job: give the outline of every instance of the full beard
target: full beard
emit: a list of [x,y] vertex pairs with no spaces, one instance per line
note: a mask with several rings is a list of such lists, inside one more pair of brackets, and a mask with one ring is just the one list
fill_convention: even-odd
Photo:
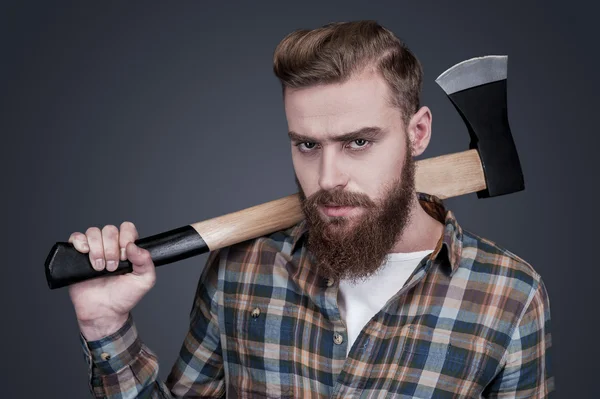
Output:
[[[307,222],[308,232],[308,249],[314,256],[319,274],[327,278],[346,279],[355,282],[372,276],[380,267],[410,221],[412,205],[415,198],[415,161],[407,150],[401,177],[385,190],[385,194],[377,204],[366,195],[342,190],[319,191],[307,199],[297,179],[297,183],[303,211]],[[331,217],[326,220],[317,207],[332,204],[339,206],[352,206],[361,207],[364,211],[359,217]]]

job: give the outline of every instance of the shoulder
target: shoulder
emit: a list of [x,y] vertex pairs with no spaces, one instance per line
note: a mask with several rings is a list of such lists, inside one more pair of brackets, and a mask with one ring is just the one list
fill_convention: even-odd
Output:
[[294,246],[304,231],[304,222],[299,222],[291,227],[249,240],[216,250],[211,252],[207,263],[214,267],[220,267],[229,269],[251,264],[256,265],[272,265],[279,263],[278,258],[285,261],[291,259]]
[[469,275],[469,280],[477,281],[485,287],[486,291],[501,292],[505,297],[517,300],[526,306],[538,290],[544,290],[542,279],[540,275],[528,261],[493,241],[467,230],[463,230],[461,258],[461,266]]
[[[529,262],[504,247],[489,239],[484,238],[470,231],[463,230],[462,245],[460,260],[460,265],[453,274],[450,283],[453,289],[461,290],[463,304],[474,314],[486,315],[482,324],[504,334],[505,337],[512,337],[518,326],[529,324],[539,329],[549,318],[550,304],[545,286],[540,275]],[[508,345],[508,341],[504,341],[502,346]]]
[[294,244],[301,234],[303,229],[303,222],[300,222],[286,229],[280,230],[267,235],[262,236],[249,240],[224,248],[221,252],[227,252],[229,257],[235,259],[240,256],[244,256],[248,253],[268,252],[273,253],[277,252],[288,255],[291,253]]

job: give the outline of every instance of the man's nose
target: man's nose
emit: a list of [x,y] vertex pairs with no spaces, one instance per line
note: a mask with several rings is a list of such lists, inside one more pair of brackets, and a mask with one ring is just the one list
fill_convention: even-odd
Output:
[[319,185],[322,190],[332,190],[336,188],[341,188],[345,187],[348,181],[348,177],[341,167],[341,161],[338,154],[335,153],[335,149],[331,148],[327,148],[323,150],[322,155],[320,169]]

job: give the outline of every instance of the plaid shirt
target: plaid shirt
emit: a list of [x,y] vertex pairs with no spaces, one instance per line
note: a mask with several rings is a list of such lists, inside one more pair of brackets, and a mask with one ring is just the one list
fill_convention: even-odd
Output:
[[131,319],[115,334],[94,342],[81,340],[90,370],[90,386],[95,396],[105,398],[242,397],[380,398],[385,397],[449,398],[464,397],[543,398],[553,389],[554,381],[549,369],[550,317],[548,295],[540,277],[528,263],[506,250],[461,228],[451,211],[446,211],[440,199],[419,193],[420,204],[431,215],[445,224],[445,230],[433,253],[423,259],[406,283],[366,325],[346,356],[347,332],[337,304],[338,283],[331,284],[317,274],[306,246],[306,226],[304,221],[287,230],[212,252],[199,284],[190,317],[190,328],[173,369],[165,382],[157,381],[158,359],[140,340]]

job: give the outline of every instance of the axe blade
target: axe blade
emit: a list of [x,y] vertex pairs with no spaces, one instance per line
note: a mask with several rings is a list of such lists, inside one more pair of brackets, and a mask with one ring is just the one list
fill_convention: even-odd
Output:
[[444,72],[436,79],[436,83],[442,88],[460,114],[468,129],[471,139],[470,148],[478,151],[483,168],[486,184],[486,189],[476,192],[479,198],[493,197],[524,190],[524,179],[521,166],[508,121],[506,88],[507,76],[507,56],[484,56],[470,59],[455,65]]

